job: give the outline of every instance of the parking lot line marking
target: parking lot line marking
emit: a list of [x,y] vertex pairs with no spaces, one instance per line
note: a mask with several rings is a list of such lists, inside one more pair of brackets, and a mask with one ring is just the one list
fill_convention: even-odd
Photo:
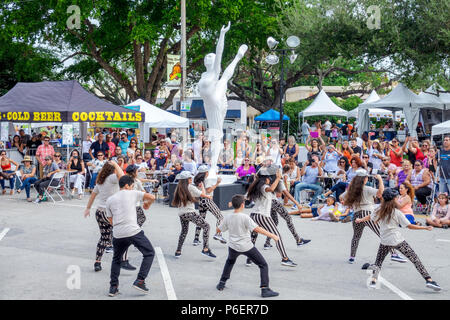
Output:
[[168,300],[177,300],[177,299],[174,288],[173,287],[171,279],[165,259],[161,248],[156,246],[155,250],[156,254],[160,268],[166,291],[168,298]]
[[441,242],[450,242],[450,240],[446,239],[436,239],[436,241]]
[[385,279],[383,277],[379,276],[379,280],[387,287],[392,291],[402,298],[404,300],[414,300],[406,294],[391,283]]
[[4,228],[2,232],[0,234],[0,242],[3,238],[7,233],[10,229],[11,228]]

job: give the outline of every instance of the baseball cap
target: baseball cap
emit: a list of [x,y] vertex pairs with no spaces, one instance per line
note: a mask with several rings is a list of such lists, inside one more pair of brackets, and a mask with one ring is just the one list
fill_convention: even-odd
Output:
[[198,167],[197,172],[200,173],[208,172],[209,171],[208,166],[204,165],[202,165]]
[[388,188],[383,192],[382,196],[385,201],[390,201],[394,199],[399,195],[399,193],[396,189],[392,188]]
[[356,170],[356,176],[358,176],[363,177],[368,176],[368,172],[364,169],[360,169]]
[[181,180],[188,179],[193,177],[192,173],[189,171],[183,171],[176,176],[176,180]]

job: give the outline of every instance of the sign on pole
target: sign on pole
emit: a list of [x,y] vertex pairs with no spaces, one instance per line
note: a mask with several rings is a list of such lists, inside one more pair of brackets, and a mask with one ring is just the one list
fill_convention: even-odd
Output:
[[62,140],[63,140],[62,144],[65,145],[69,146],[73,144],[73,125],[71,124],[63,124],[62,128],[63,130],[63,135]]
[[180,105],[180,112],[190,112],[191,110],[191,102],[189,101],[182,101]]
[[9,123],[7,122],[2,122],[1,125],[1,135],[0,140],[3,141],[8,141],[9,125]]
[[167,86],[174,87],[179,87],[181,84],[182,69],[180,59],[180,55],[167,55]]

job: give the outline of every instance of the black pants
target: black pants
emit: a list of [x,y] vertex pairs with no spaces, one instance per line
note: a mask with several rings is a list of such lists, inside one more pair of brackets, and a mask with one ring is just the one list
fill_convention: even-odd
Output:
[[417,199],[421,204],[425,205],[427,200],[426,198],[431,195],[432,191],[428,186],[424,187],[423,187],[416,190],[415,193]]
[[[39,195],[43,197],[44,193],[45,190],[49,185],[51,181],[51,179],[49,178],[44,178],[35,182],[34,185],[37,190]],[[56,186],[58,185],[58,181],[53,179],[52,186]]]
[[114,253],[111,267],[110,286],[118,286],[119,282],[118,279],[120,274],[121,264],[121,260],[122,256],[127,249],[130,245],[134,245],[142,254],[143,258],[139,272],[137,278],[139,280],[145,280],[150,270],[155,254],[155,252],[148,238],[145,236],[143,230],[137,234],[131,237],[123,238],[113,238]]
[[251,250],[244,252],[239,252],[229,247],[229,254],[224,267],[222,275],[220,281],[226,282],[230,277],[231,272],[238,257],[242,254],[247,257],[260,268],[260,277],[261,281],[260,283],[260,287],[268,287],[269,285],[268,266],[264,258],[258,250],[254,246]]

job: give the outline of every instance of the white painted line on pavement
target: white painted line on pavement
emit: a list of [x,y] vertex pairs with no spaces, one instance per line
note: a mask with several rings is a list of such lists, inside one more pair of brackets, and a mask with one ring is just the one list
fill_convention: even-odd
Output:
[[450,242],[450,240],[444,239],[436,239],[436,241],[441,242]]
[[379,276],[378,278],[380,282],[390,289],[392,291],[402,298],[404,300],[414,300],[410,297],[405,293],[396,287],[395,286],[385,279],[383,277]]
[[7,233],[10,229],[11,228],[4,228],[2,232],[0,234],[0,242],[3,238]]
[[177,299],[174,288],[173,287],[171,279],[165,259],[161,248],[156,246],[155,250],[158,261],[163,279],[166,290],[167,296],[168,296],[168,300],[177,300]]

